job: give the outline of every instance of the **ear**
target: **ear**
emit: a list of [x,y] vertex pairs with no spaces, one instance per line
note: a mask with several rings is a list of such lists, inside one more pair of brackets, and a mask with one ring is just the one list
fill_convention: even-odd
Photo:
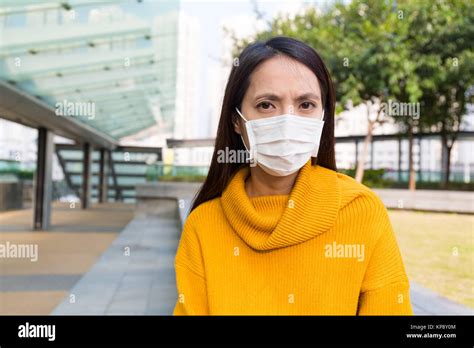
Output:
[[[234,120],[233,122],[234,130],[237,134],[242,135],[241,128],[240,129],[241,121],[241,120],[239,116],[234,114]],[[236,116],[238,117],[235,117]]]

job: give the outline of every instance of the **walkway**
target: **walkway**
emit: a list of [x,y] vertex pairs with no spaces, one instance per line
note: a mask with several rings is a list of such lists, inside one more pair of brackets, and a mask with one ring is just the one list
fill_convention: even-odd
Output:
[[70,290],[90,269],[126,225],[133,217],[133,205],[111,203],[93,206],[90,210],[81,210],[77,204],[73,209],[68,204],[58,203],[53,205],[52,216],[52,227],[50,231],[31,231],[32,209],[0,212],[0,244],[30,244],[38,246],[38,260],[32,263],[31,259],[19,258],[0,258],[0,314],[27,315],[49,314],[60,303]]
[[412,306],[415,314],[418,315],[474,315],[474,311],[460,304],[454,302],[424,287],[423,287],[412,281],[410,284],[411,291],[410,293]]
[[71,291],[76,297],[76,303],[71,303],[68,297],[51,313],[57,315],[82,314],[104,314],[143,315],[150,314],[171,315],[177,298],[174,268],[174,258],[179,240],[180,225],[177,219],[172,217],[139,216],[132,220],[88,273],[75,285]]

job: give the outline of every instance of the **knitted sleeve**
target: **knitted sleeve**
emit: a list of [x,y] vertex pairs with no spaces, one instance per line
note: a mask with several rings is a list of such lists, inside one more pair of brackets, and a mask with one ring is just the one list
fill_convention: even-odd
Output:
[[358,315],[412,315],[413,313],[410,302],[409,283],[394,232],[392,227],[385,207],[380,207],[378,216],[377,223],[380,234],[370,257],[363,281],[359,298]]
[[197,235],[192,225],[192,220],[190,216],[186,222],[181,236],[175,260],[176,283],[178,292],[178,298],[172,315],[208,315],[208,309],[206,283],[200,243]]

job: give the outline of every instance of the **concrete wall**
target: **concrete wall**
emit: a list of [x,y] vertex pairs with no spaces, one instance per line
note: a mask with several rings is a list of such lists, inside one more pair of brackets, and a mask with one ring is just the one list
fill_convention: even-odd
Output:
[[33,200],[34,193],[33,192],[33,181],[31,180],[25,180],[21,181],[23,189],[23,204],[27,206],[29,206],[32,204]]
[[23,186],[21,182],[15,182],[0,182],[0,211],[10,210],[17,209],[21,209],[23,206]]
[[377,193],[387,208],[425,211],[442,212],[457,213],[474,214],[474,194],[469,191],[455,191],[433,190],[421,190],[411,191],[404,189],[374,189],[373,191]]
[[153,216],[177,218],[183,224],[190,206],[191,200],[198,191],[202,184],[200,183],[178,182],[153,182],[151,183],[138,184],[136,187],[136,205],[135,214],[138,216]]

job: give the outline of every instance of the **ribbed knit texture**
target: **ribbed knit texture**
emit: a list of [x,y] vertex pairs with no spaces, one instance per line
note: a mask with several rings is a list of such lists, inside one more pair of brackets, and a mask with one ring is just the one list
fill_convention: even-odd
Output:
[[300,171],[290,195],[278,195],[249,198],[245,190],[245,180],[249,174],[249,168],[244,168],[237,172],[220,197],[202,204],[192,212],[185,223],[175,260],[178,299],[174,311],[176,315],[412,315],[409,294],[409,284],[395,237],[385,208],[379,198],[370,190],[349,177],[320,166],[312,166],[309,160]]

